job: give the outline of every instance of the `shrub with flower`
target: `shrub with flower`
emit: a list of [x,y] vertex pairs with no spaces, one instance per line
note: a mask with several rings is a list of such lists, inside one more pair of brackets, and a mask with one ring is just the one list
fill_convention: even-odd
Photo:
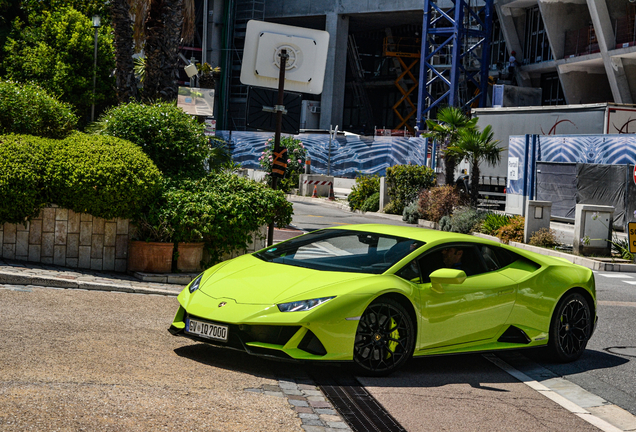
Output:
[[[304,145],[301,141],[290,136],[281,136],[281,141],[280,146],[287,149],[286,158],[287,167],[284,178],[278,182],[279,189],[287,192],[298,185],[298,175],[304,172],[304,168],[306,157],[306,150]],[[266,179],[267,183],[271,185],[271,175],[273,160],[274,142],[274,138],[267,139],[266,147],[259,158],[260,166],[267,172]]]

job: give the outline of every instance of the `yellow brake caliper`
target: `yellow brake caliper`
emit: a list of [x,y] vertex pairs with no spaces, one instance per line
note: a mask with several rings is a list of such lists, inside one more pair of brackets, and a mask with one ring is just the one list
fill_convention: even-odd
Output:
[[[398,342],[394,341],[389,341],[387,345],[388,349],[386,356],[386,359],[390,358],[391,356],[398,344]],[[399,340],[399,332],[397,328],[395,320],[391,317],[391,327],[395,327],[395,329],[390,335],[391,339]]]

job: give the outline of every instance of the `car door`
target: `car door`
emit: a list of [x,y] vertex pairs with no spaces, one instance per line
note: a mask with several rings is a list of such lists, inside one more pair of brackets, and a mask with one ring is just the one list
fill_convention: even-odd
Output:
[[[419,286],[420,290],[422,325],[419,347],[424,349],[482,341],[495,337],[503,328],[513,308],[516,294],[516,283],[510,278],[501,273],[496,265],[486,264],[481,246],[476,244],[445,244],[426,253],[417,258],[423,281]],[[468,276],[462,284],[444,284],[439,291],[432,288],[429,275],[432,271],[449,266],[443,260],[444,249],[454,248],[462,251],[461,268]]]

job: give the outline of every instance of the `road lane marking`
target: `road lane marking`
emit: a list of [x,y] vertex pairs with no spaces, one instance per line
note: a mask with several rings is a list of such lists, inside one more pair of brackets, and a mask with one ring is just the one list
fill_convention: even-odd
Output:
[[[522,372],[516,369],[503,360],[493,354],[484,354],[483,357],[501,369],[528,386],[561,406],[585,421],[600,429],[605,432],[623,432],[623,430],[596,416],[587,410],[553,390]],[[572,387],[579,387],[579,393],[590,393],[571,382]],[[612,405],[608,403],[604,406]]]
[[613,301],[612,301],[598,301],[597,303],[601,305],[616,306],[631,307],[635,307],[636,309],[636,302]]
[[316,217],[321,218],[325,216],[313,215],[306,215],[306,217]]
[[631,285],[636,285],[636,281],[622,281],[624,282]]
[[628,279],[632,278],[632,276],[624,274],[603,273],[602,273],[596,273],[597,275],[609,278],[621,278]]
[[332,224],[337,225],[352,225],[349,223],[341,223],[335,222]]

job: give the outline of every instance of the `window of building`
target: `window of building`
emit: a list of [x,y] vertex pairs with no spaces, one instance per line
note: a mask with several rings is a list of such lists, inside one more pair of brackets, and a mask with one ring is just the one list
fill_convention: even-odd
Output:
[[553,56],[550,47],[543,20],[538,6],[526,9],[526,33],[524,41],[524,47],[522,63],[527,64],[542,62],[552,60]]
[[545,73],[541,75],[542,101],[542,105],[562,105],[566,104],[559,78],[557,72],[553,72],[551,73]]

